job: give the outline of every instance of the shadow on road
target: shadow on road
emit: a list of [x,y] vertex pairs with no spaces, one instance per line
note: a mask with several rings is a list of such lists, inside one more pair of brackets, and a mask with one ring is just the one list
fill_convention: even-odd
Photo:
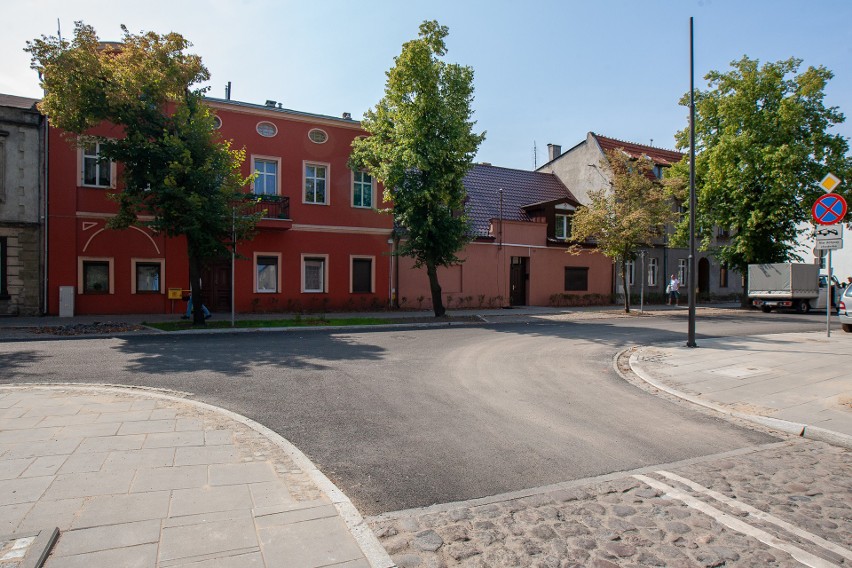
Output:
[[323,370],[340,361],[370,361],[379,360],[385,350],[377,346],[358,343],[344,337],[322,334],[322,350],[311,349],[311,345],[317,341],[317,333],[307,337],[285,334],[257,336],[259,341],[246,341],[246,335],[197,335],[172,338],[146,337],[124,339],[115,349],[127,357],[126,369],[131,373],[136,372],[151,374],[171,374],[188,372],[211,371],[228,375],[239,375],[249,373],[253,368],[266,367],[309,370]]

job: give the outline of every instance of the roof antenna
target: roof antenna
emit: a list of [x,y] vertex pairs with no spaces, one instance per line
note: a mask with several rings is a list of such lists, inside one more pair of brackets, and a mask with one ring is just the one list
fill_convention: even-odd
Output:
[[534,169],[537,169],[537,145],[535,139],[534,142],[533,151],[534,165]]
[[650,146],[654,147],[653,146],[653,138],[651,138],[650,141]]
[[57,31],[58,37],[60,44],[62,43],[61,28],[60,20],[61,19],[57,18]]

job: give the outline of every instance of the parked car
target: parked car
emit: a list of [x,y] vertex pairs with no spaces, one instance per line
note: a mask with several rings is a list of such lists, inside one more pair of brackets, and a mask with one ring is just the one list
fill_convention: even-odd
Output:
[[852,285],[848,285],[845,289],[838,306],[839,310],[839,318],[843,331],[852,333]]

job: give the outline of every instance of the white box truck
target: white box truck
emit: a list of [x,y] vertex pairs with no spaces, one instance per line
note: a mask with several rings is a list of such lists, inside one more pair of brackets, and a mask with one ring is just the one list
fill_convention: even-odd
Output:
[[[770,264],[748,265],[748,295],[753,305],[768,313],[773,309],[783,308],[792,309],[800,313],[807,313],[812,309],[825,309],[827,294],[827,275],[820,275],[818,265],[802,263],[778,263]],[[836,298],[839,287],[836,277],[832,277],[834,284],[833,292]]]

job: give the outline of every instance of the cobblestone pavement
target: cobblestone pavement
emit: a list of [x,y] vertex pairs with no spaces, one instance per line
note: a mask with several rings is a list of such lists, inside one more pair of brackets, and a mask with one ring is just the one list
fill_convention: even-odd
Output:
[[526,497],[516,494],[382,515],[366,519],[400,568],[500,567],[508,566],[557,568],[587,566],[599,568],[645,566],[707,567],[726,566],[852,566],[852,451],[815,441],[792,439],[782,442],[685,462],[548,487]]

